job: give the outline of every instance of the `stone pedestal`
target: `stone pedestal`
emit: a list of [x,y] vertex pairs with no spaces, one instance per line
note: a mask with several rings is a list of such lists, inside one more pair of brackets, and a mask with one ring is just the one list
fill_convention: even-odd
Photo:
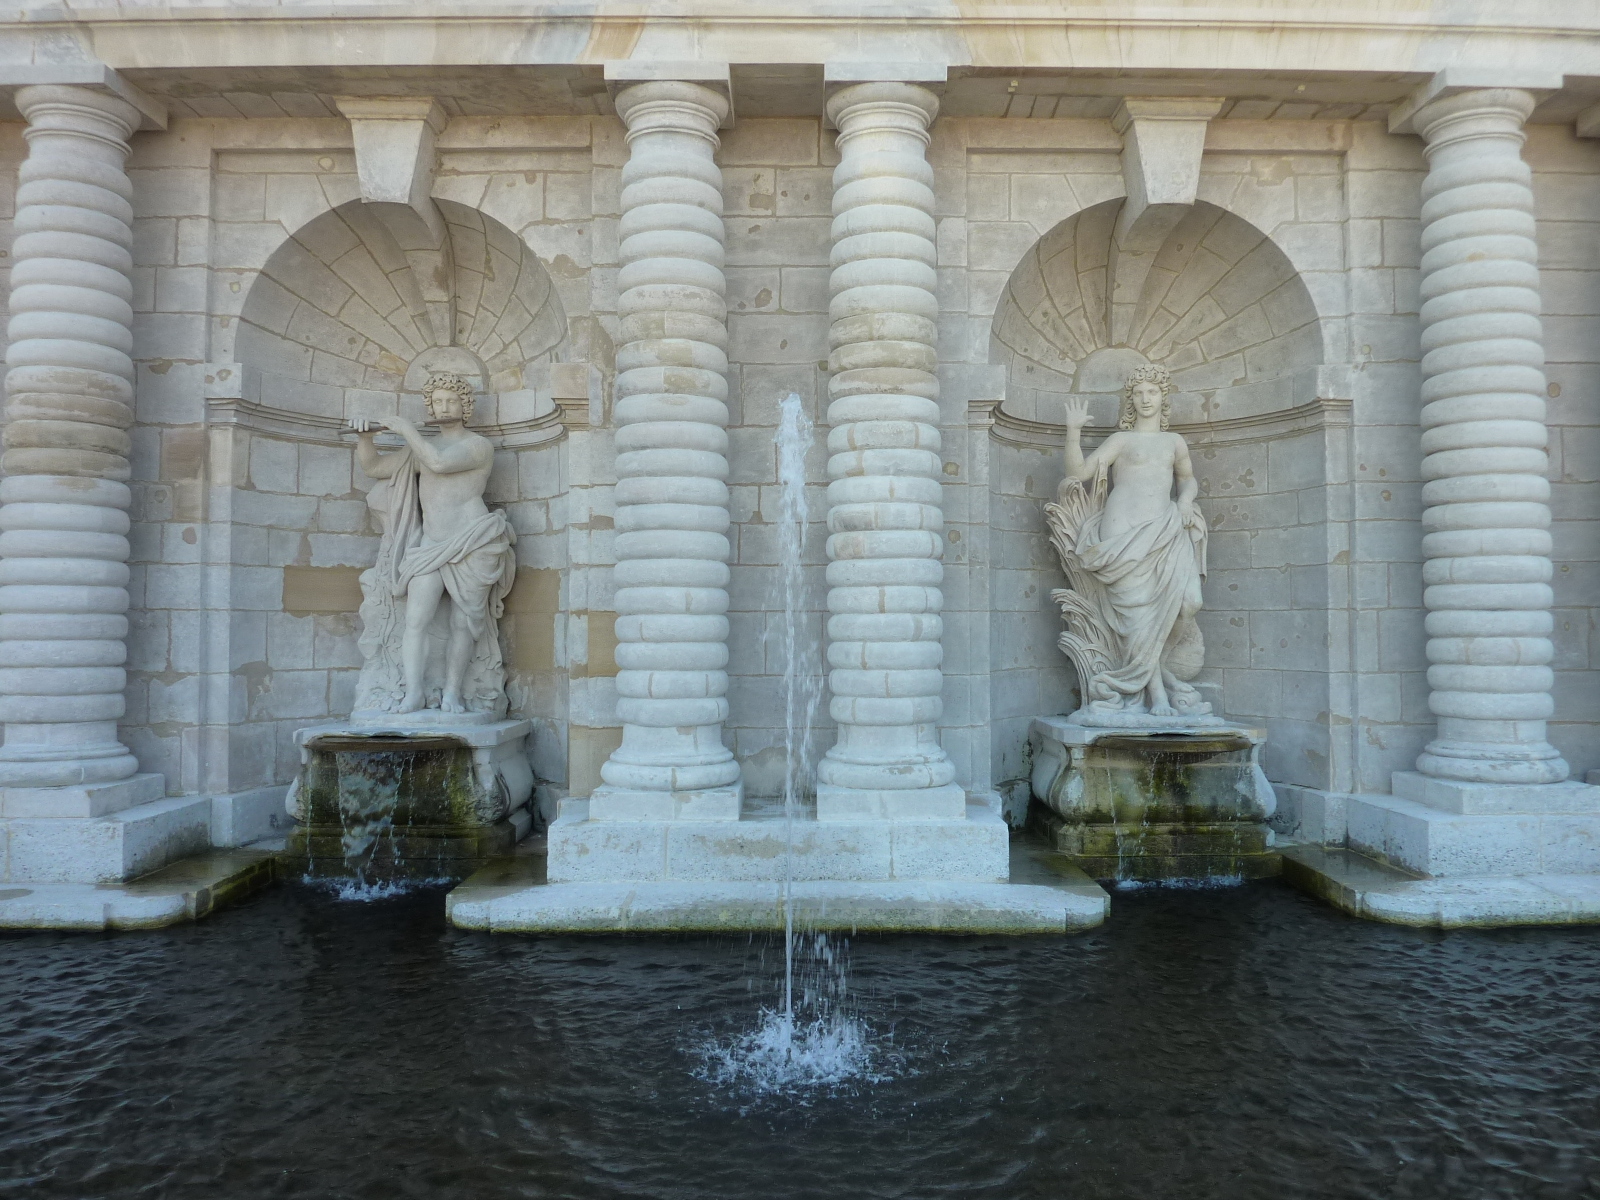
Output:
[[349,722],[313,726],[296,731],[303,765],[284,802],[297,827],[290,836],[287,853],[313,874],[392,878],[461,877],[489,857],[507,852],[532,826],[527,804],[534,782],[525,747],[532,723],[525,720],[451,724],[434,714],[394,718],[388,726]]
[[1222,723],[1202,729],[1122,730],[1088,727],[1059,716],[1033,721],[1032,821],[1056,850],[1069,855],[1091,876],[1120,882],[1262,877],[1278,873],[1279,863],[1266,822],[1276,808],[1273,790],[1258,763],[1263,731]]
[[790,913],[796,928],[898,932],[1061,933],[1100,924],[1109,899],[1088,877],[1055,855],[1051,863],[1009,853],[1010,832],[994,808],[972,804],[961,819],[819,821],[811,808],[786,821],[780,808],[747,804],[740,822],[594,821],[584,800],[565,801],[550,831],[548,860],[531,854],[498,861],[451,893],[446,905],[456,926],[499,932],[594,932],[783,931]]

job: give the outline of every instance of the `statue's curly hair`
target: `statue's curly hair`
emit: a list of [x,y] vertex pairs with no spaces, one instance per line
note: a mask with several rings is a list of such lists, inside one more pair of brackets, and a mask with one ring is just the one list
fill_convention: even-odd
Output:
[[1164,432],[1169,428],[1171,411],[1171,395],[1174,390],[1169,370],[1157,365],[1146,365],[1133,368],[1124,384],[1119,426],[1123,430],[1133,429],[1137,415],[1132,399],[1134,386],[1142,382],[1153,382],[1163,390],[1163,401],[1161,413],[1161,427]]
[[463,421],[470,421],[474,410],[475,400],[473,387],[466,379],[454,373],[439,372],[428,375],[422,389],[425,405],[435,390],[445,390],[453,392],[462,398]]

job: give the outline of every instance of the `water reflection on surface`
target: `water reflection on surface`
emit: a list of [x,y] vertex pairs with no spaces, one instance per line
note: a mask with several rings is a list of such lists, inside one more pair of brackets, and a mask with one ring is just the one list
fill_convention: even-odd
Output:
[[8,1196],[315,1197],[938,1197],[1567,1197],[1600,1195],[1600,929],[1422,933],[1354,921],[1270,883],[1230,890],[1119,893],[1106,928],[1069,939],[853,938],[850,1005],[896,1066],[876,1082],[759,1095],[705,1070],[704,1048],[752,1031],[781,986],[782,946],[767,939],[496,938],[448,929],[437,889],[357,905],[293,885],[196,925],[137,935],[8,935],[0,950],[0,1194]]

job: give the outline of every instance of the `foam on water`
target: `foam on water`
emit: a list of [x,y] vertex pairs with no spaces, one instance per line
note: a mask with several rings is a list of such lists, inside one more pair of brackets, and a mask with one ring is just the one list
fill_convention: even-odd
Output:
[[425,889],[451,885],[458,881],[448,878],[399,879],[379,881],[370,881],[361,876],[352,877],[318,876],[307,872],[300,881],[332,896],[337,900],[364,903],[407,895]]

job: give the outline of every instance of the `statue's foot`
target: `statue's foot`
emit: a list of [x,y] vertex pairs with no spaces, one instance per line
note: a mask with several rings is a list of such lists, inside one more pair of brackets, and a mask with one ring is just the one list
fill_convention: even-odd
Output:
[[425,697],[419,694],[408,692],[403,698],[395,711],[403,714],[422,710],[425,706]]
[[1151,705],[1149,710],[1152,715],[1159,717],[1174,717],[1178,715],[1176,710],[1169,704],[1165,703],[1160,703]]
[[459,696],[449,693],[445,693],[441,700],[440,709],[443,713],[462,714],[468,711]]

